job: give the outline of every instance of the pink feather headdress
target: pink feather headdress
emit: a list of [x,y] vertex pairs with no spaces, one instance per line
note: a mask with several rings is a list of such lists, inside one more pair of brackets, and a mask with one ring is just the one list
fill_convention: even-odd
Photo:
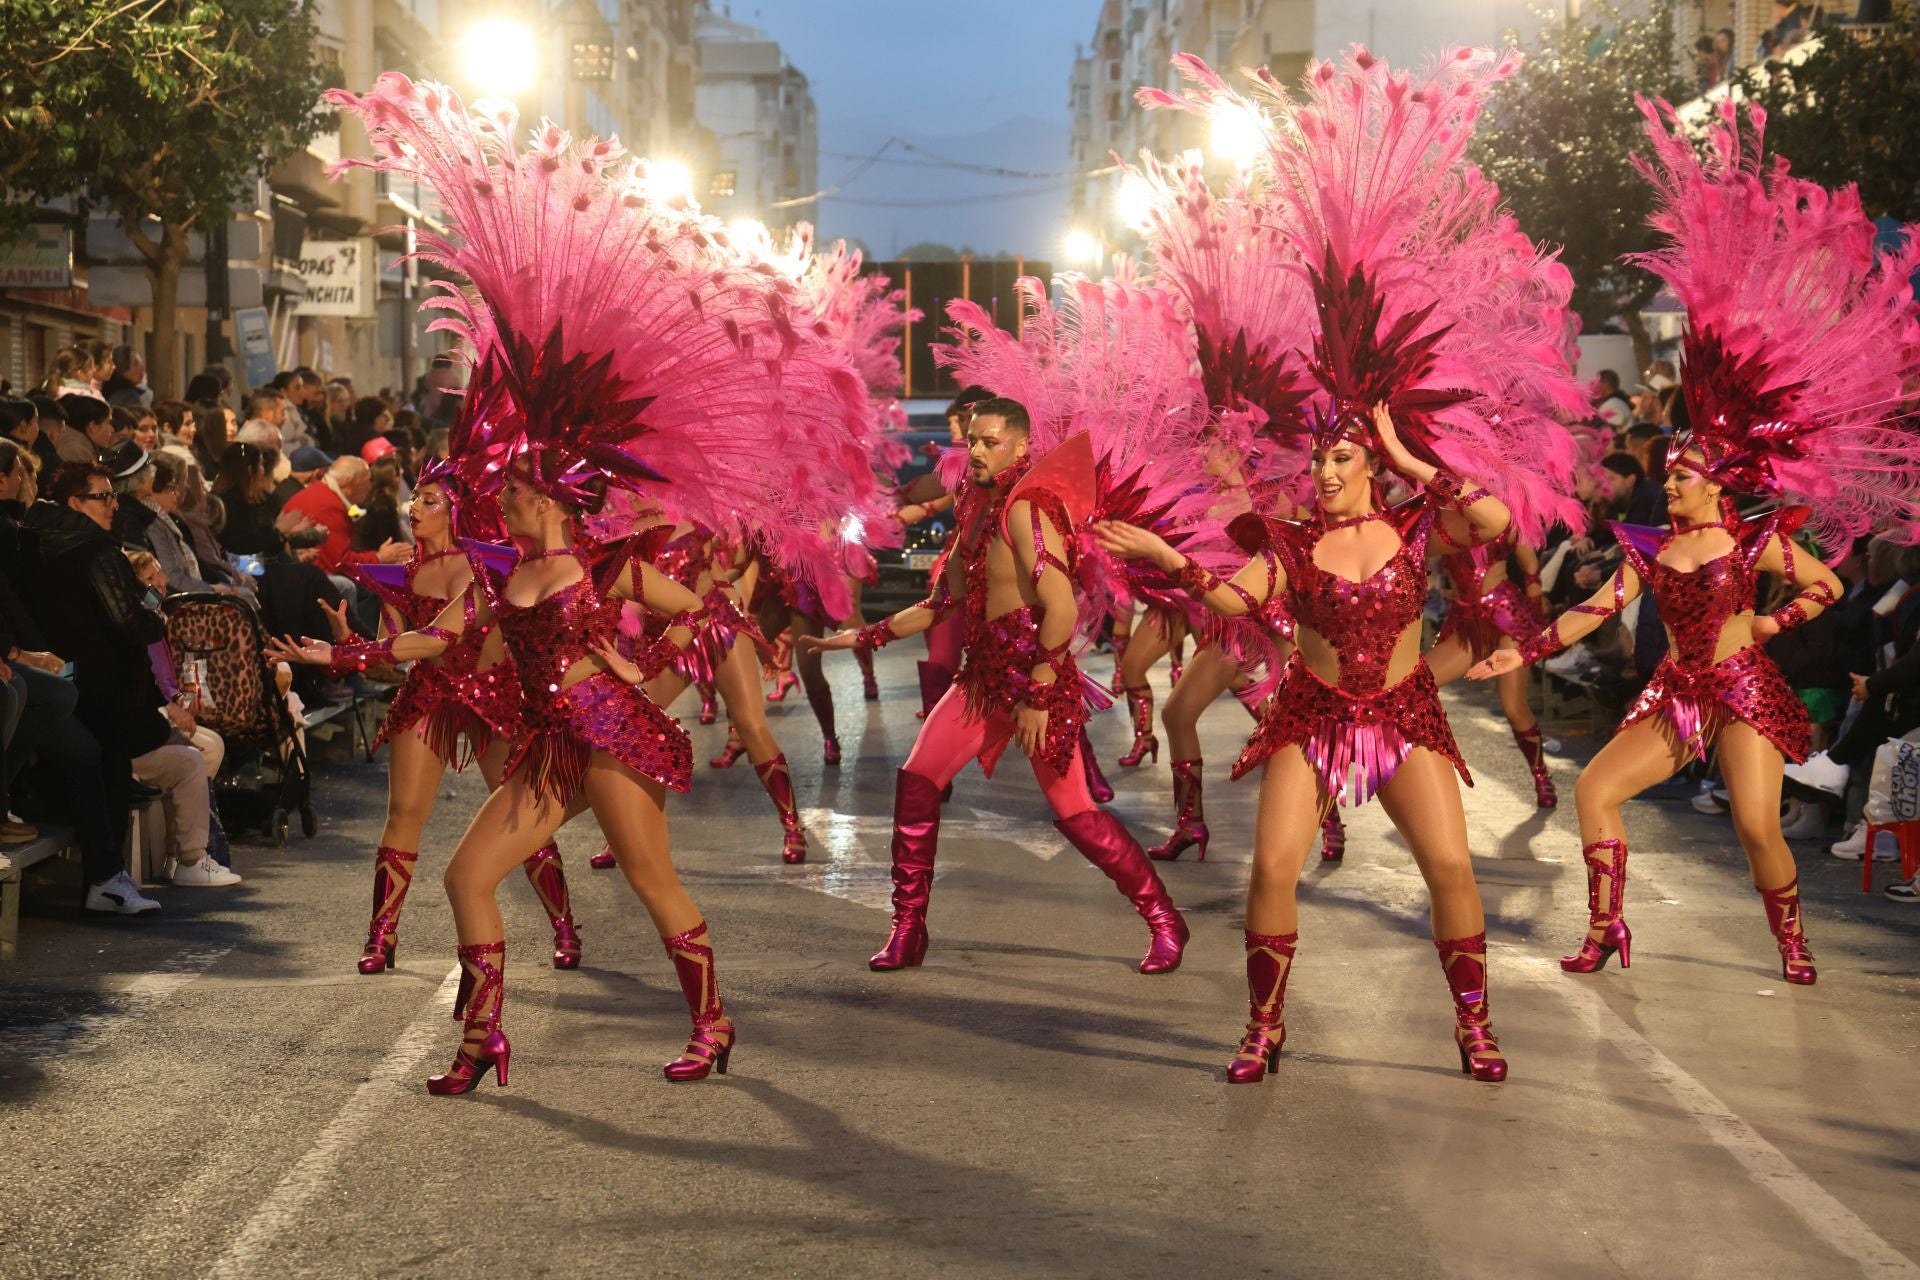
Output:
[[1698,451],[1704,464],[1692,467],[1734,491],[1790,498],[1813,507],[1812,526],[1824,546],[1839,555],[1860,532],[1889,527],[1920,538],[1920,437],[1907,417],[1920,368],[1920,335],[1911,277],[1920,264],[1920,228],[1909,228],[1904,249],[1875,264],[1875,229],[1852,186],[1833,191],[1790,175],[1784,158],[1762,163],[1765,112],[1751,108],[1743,130],[1738,109],[1728,102],[1708,134],[1709,156],[1703,162],[1668,103],[1641,101],[1653,155],[1634,164],[1656,189],[1660,204],[1651,222],[1668,243],[1635,260],[1664,279],[1688,312],[1681,379],[1691,429],[1675,435],[1667,456],[1677,466],[1688,449]]
[[1270,223],[1289,239],[1307,274],[1317,316],[1307,366],[1318,386],[1309,424],[1317,446],[1348,437],[1372,446],[1371,408],[1385,403],[1408,449],[1486,485],[1511,509],[1520,535],[1532,539],[1557,520],[1578,526],[1585,514],[1571,496],[1576,449],[1556,417],[1584,411],[1585,402],[1571,372],[1571,276],[1499,210],[1497,189],[1462,158],[1485,95],[1518,67],[1519,54],[1451,49],[1417,75],[1393,71],[1358,46],[1338,63],[1317,62],[1309,70],[1297,105],[1268,71],[1255,72],[1254,101],[1236,94],[1200,59],[1180,54],[1174,64],[1194,86],[1183,96],[1142,88],[1141,103],[1213,114],[1229,110],[1259,123],[1267,141],[1256,167]]
[[[448,312],[432,326],[461,338],[472,371],[453,435],[454,463],[476,492],[491,492],[513,466],[552,497],[592,510],[608,483],[629,489],[723,535],[757,531],[779,547],[841,516],[847,492],[871,485],[848,473],[848,417],[865,413],[864,390],[852,367],[803,335],[794,314],[803,308],[795,283],[740,259],[716,224],[680,199],[663,199],[651,189],[644,162],[626,165],[617,139],[574,141],[556,125],[545,121],[526,151],[517,150],[518,114],[510,103],[486,100],[469,110],[450,89],[387,72],[366,96],[330,91],[328,100],[361,119],[375,158],[340,162],[417,177],[433,186],[454,229],[446,235],[423,233],[421,254],[465,283],[439,283],[426,305]],[[792,568],[806,576],[831,572],[827,557],[799,547]]]

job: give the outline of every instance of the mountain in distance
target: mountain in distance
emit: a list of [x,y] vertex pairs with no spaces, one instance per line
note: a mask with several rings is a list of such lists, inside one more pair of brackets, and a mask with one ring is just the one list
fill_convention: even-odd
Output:
[[[894,145],[882,160],[818,205],[813,215],[821,244],[844,236],[862,241],[875,259],[891,259],[907,246],[925,241],[970,248],[982,256],[1022,254],[1035,259],[1056,259],[1066,230],[1069,182],[1065,179],[1016,179],[935,165],[931,156]],[[870,121],[820,120],[820,186],[832,187],[863,163],[847,156],[872,156],[891,135],[943,159],[1028,172],[1057,173],[1067,169],[1071,127],[1065,115],[1055,119],[1018,116],[972,132],[926,133],[890,129]]]

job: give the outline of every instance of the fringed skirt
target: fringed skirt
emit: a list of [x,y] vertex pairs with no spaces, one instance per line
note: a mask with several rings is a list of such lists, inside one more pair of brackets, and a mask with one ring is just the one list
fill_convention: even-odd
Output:
[[1702,759],[1719,732],[1734,719],[1746,723],[1776,746],[1786,759],[1803,763],[1810,751],[1810,727],[1806,707],[1794,693],[1774,663],[1758,645],[1749,645],[1704,670],[1686,671],[1674,662],[1671,654],[1662,659],[1648,683],[1621,720],[1621,728],[1659,714],[1688,751]]
[[463,769],[497,739],[512,739],[520,733],[520,687],[514,667],[505,661],[479,672],[455,674],[444,668],[416,662],[394,695],[374,741],[374,749],[418,727],[422,738],[432,752],[455,771]]
[[591,753],[603,750],[637,772],[681,793],[690,789],[692,750],[687,732],[643,691],[606,672],[598,672],[538,702],[530,698],[524,705],[525,736],[517,743],[504,772],[509,779],[528,769],[531,786],[544,798],[563,802],[571,797],[583,781]]
[[1388,782],[1414,747],[1426,747],[1452,762],[1467,785],[1473,784],[1439,702],[1437,687],[1424,659],[1403,679],[1372,694],[1354,693],[1323,682],[1296,653],[1284,664],[1274,696],[1230,775],[1235,780],[1260,766],[1283,747],[1298,744],[1329,793],[1342,805],[1360,806]]

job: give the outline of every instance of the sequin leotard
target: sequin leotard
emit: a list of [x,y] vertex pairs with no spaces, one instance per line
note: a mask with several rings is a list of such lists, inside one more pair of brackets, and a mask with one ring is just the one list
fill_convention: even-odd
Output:
[[1475,660],[1483,659],[1498,648],[1502,636],[1524,639],[1546,625],[1547,619],[1521,586],[1508,577],[1488,588],[1482,585],[1494,566],[1505,561],[1515,544],[1511,532],[1487,543],[1462,547],[1453,544],[1442,529],[1437,536],[1447,550],[1439,560],[1455,591],[1435,644],[1458,637]]

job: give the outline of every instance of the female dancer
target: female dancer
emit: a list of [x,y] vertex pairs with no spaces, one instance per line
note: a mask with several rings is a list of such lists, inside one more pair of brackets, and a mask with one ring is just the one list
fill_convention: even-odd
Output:
[[[1804,760],[1809,740],[1807,713],[1760,646],[1832,605],[1839,593],[1837,577],[1791,539],[1812,518],[1825,545],[1842,548],[1877,521],[1908,529],[1916,512],[1915,432],[1887,427],[1920,370],[1920,336],[1908,280],[1920,258],[1920,236],[1875,269],[1875,231],[1851,187],[1834,193],[1761,162],[1764,114],[1753,110],[1749,139],[1730,103],[1712,132],[1712,158],[1703,165],[1667,104],[1643,104],[1656,158],[1637,165],[1659,192],[1656,226],[1668,242],[1641,260],[1673,289],[1687,311],[1683,386],[1665,480],[1671,531],[1615,525],[1624,560],[1607,586],[1513,650],[1500,650],[1472,670],[1476,679],[1505,675],[1582,637],[1647,589],[1658,603],[1672,647],[1612,738],[1581,774],[1575,796],[1589,885],[1589,929],[1578,953],[1561,961],[1567,972],[1594,973],[1617,951],[1623,969],[1630,961],[1631,934],[1623,917],[1627,849],[1621,804],[1716,743],[1734,824],[1790,983],[1812,984],[1818,975],[1801,925],[1796,868],[1778,822],[1784,759]],[[1769,616],[1755,614],[1755,577],[1777,573],[1801,591]],[[1817,494],[1813,506],[1784,506],[1742,521],[1732,507],[1733,494],[1776,497]]]
[[[390,743],[388,810],[375,861],[373,915],[358,968],[362,974],[378,974],[394,966],[398,921],[412,880],[420,841],[446,767],[460,768],[476,757],[489,789],[497,788],[510,744],[521,735],[519,683],[498,631],[475,628],[435,660],[413,663],[393,698],[374,744]],[[473,560],[499,550],[461,541],[456,532],[469,517],[469,503],[455,501],[465,488],[451,469],[431,464],[414,495],[409,517],[414,536],[412,558],[401,566],[346,565],[344,571],[383,600],[383,636],[426,627],[454,601],[472,603]],[[581,948],[559,851],[550,840],[527,859],[523,867],[553,925],[553,967],[573,970],[580,962]],[[331,614],[335,642],[350,640],[344,606]]]
[[[1426,658],[1438,684],[1443,687],[1500,648],[1513,648],[1519,640],[1535,635],[1547,622],[1540,605],[1539,562],[1533,549],[1518,542],[1510,532],[1492,543],[1455,546],[1442,531],[1440,563],[1455,591],[1440,631]],[[1528,700],[1528,680],[1524,670],[1511,671],[1495,680],[1501,707],[1535,782],[1537,806],[1548,809],[1557,805],[1557,793],[1545,764],[1541,732]],[[1508,576],[1508,557],[1521,565],[1525,590]]]
[[[1295,622],[1295,646],[1235,773],[1263,767],[1246,925],[1250,1021],[1226,1076],[1248,1084],[1275,1070],[1285,1040],[1284,991],[1297,945],[1296,882],[1313,842],[1315,820],[1329,801],[1359,803],[1376,793],[1413,853],[1430,892],[1435,947],[1453,998],[1460,1068],[1478,1081],[1503,1081],[1509,1070],[1490,1025],[1483,909],[1470,862],[1458,780],[1467,777],[1420,649],[1428,536],[1439,526],[1456,542],[1487,542],[1518,520],[1529,534],[1560,506],[1554,482],[1564,450],[1570,488],[1572,443],[1553,435],[1542,408],[1580,402],[1565,354],[1571,280],[1498,213],[1497,192],[1460,163],[1484,94],[1518,59],[1462,50],[1410,78],[1357,49],[1339,63],[1315,63],[1296,104],[1268,77],[1257,90],[1284,111],[1284,128],[1191,56],[1174,59],[1193,87],[1184,98],[1153,88],[1138,93],[1144,105],[1234,114],[1263,128],[1258,223],[1305,267],[1319,321],[1305,367],[1320,389],[1308,417],[1316,511],[1304,521],[1245,516],[1234,527],[1255,557],[1227,584],[1160,540],[1112,523],[1096,531],[1115,554],[1150,558],[1211,610],[1231,618],[1263,611],[1279,596]],[[1387,511],[1377,489],[1388,467],[1424,491]],[[1464,470],[1500,492],[1465,488]]]

